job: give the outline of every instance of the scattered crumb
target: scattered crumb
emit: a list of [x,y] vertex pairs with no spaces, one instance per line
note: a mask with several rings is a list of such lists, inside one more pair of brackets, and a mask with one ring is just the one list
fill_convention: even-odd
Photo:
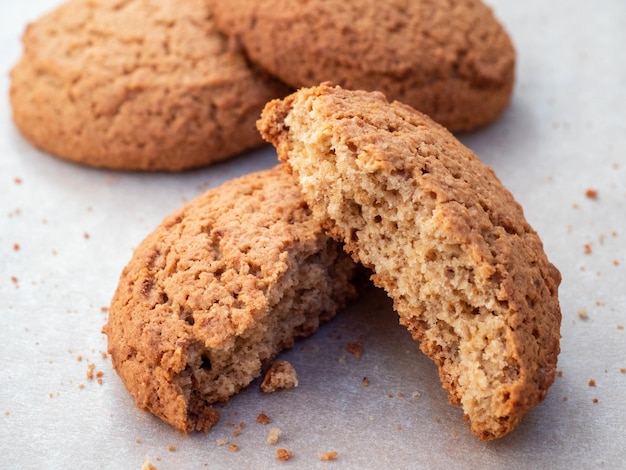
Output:
[[599,399],[598,401],[598,398],[593,398],[592,402],[594,403],[598,403]]
[[338,455],[338,452],[334,451],[330,452],[325,452],[321,453],[319,457],[320,461],[335,461]]
[[415,390],[412,394],[412,397],[415,398],[419,397],[421,396],[420,392],[416,391]]
[[620,371],[622,374],[626,373],[626,368],[621,368]]
[[104,359],[106,359],[108,356],[106,352],[101,352],[101,357]]
[[587,189],[585,193],[585,195],[588,199],[597,200],[598,198],[598,194],[597,190],[593,189]]
[[84,236],[85,239],[89,239],[90,238],[90,234],[88,232],[84,232],[83,236]]
[[559,377],[563,377],[563,373],[562,370],[558,370],[556,373],[557,376]]
[[582,320],[587,320],[589,319],[588,312],[586,309],[582,309],[578,311],[578,317]]
[[100,308],[101,312],[104,312],[105,313],[109,311],[109,307],[105,306],[104,306]]
[[399,398],[403,398],[404,397],[404,393],[402,392],[398,392],[397,395]]
[[278,460],[285,461],[289,460],[292,456],[292,452],[289,451],[283,448],[280,448],[276,450],[276,457]]
[[614,259],[612,263],[614,266],[618,266],[619,265],[619,261],[616,259],[615,260]]
[[13,247],[14,251],[19,251],[20,249],[20,245],[18,243],[14,243]]
[[88,369],[86,374],[88,379],[91,380],[94,378],[94,373],[95,365],[94,363],[90,363],[88,366]]
[[364,387],[367,387],[369,385],[369,381],[368,377],[363,377],[363,378],[361,382]]
[[174,452],[176,450],[174,445],[168,445],[167,450],[170,452]]
[[232,443],[228,445],[229,449],[230,450],[234,452],[237,452],[239,449],[239,447],[235,444]]
[[19,279],[15,276],[11,276],[11,281],[15,284],[17,284],[19,281]]
[[5,411],[5,416],[9,416],[10,414],[10,412],[9,411]]
[[23,180],[19,177],[15,177],[14,180],[15,184],[22,184]]
[[588,383],[589,386],[591,387],[595,387],[596,385],[596,383],[594,379],[590,379]]
[[338,363],[342,365],[345,365],[346,363],[346,357],[342,355],[338,360]]
[[138,438],[134,441],[138,444],[142,444],[140,443],[142,442],[140,438]]
[[563,401],[568,401],[568,397],[566,396],[564,396],[563,399]]
[[148,457],[147,456],[141,468],[141,470],[157,470],[157,467],[153,465],[150,461]]
[[79,362],[83,360],[83,359],[82,355],[79,354],[76,358]]
[[217,445],[220,446],[225,446],[227,444],[227,440],[225,439],[217,439],[216,442]]
[[256,421],[261,424],[266,425],[270,423],[271,423],[271,418],[266,415],[262,412],[257,416]]
[[439,424],[441,421],[439,417],[436,417],[434,421]]
[[584,245],[584,253],[587,254],[587,255],[592,253],[592,244],[590,243],[588,243]]
[[624,330],[624,326],[620,324],[619,324],[615,327],[619,330]]
[[79,389],[84,389],[85,387],[86,386],[82,383],[78,385]]
[[287,361],[277,360],[266,373],[261,384],[261,390],[266,393],[271,393],[281,389],[287,389],[298,386],[297,374],[292,365]]
[[352,354],[358,359],[362,356],[363,350],[362,346],[357,343],[348,343],[346,347],[347,351]]
[[271,428],[268,434],[267,440],[267,444],[271,445],[275,445],[278,443],[279,439],[282,434],[282,432],[280,428]]

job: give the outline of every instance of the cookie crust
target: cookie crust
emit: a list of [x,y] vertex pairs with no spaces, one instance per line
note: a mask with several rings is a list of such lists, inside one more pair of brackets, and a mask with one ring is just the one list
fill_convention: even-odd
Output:
[[296,183],[280,165],[273,169],[248,175],[229,182],[198,197],[170,216],[140,244],[122,274],[110,308],[109,320],[104,328],[113,365],[140,408],[148,410],[181,431],[207,430],[218,421],[219,413],[211,404],[227,399],[261,375],[280,351],[292,347],[296,338],[312,334],[321,322],[329,320],[356,293],[351,281],[355,264],[336,242],[325,235],[301,197]]
[[10,96],[14,122],[23,135],[38,148],[68,160],[92,166],[128,170],[158,170],[175,171],[206,165],[263,144],[254,125],[263,106],[270,99],[284,96],[289,90],[286,86],[251,66],[215,28],[212,16],[203,0],[70,0],[28,26],[23,35],[24,54],[11,73]]
[[408,328],[424,352],[438,365],[441,380],[452,404],[461,405],[473,433],[483,440],[499,438],[511,431],[528,411],[544,399],[554,379],[559,350],[561,313],[558,300],[559,272],[547,259],[540,238],[524,218],[523,210],[490,169],[439,124],[404,104],[388,102],[381,93],[353,92],[328,85],[301,90],[283,100],[268,103],[258,124],[264,138],[276,145],[280,160],[288,163],[300,184],[303,196],[317,218],[334,238],[343,242],[353,258],[375,271],[372,280],[392,297],[402,324]]
[[390,0],[382,3],[375,0],[309,0],[303,3],[286,0],[233,0],[228,2],[212,1],[218,27],[241,43],[251,60],[295,88],[314,86],[328,80],[349,89],[379,90],[387,96],[415,107],[453,131],[473,130],[493,122],[509,104],[515,77],[515,52],[511,39],[490,8],[479,0],[464,0],[452,2],[427,0]]

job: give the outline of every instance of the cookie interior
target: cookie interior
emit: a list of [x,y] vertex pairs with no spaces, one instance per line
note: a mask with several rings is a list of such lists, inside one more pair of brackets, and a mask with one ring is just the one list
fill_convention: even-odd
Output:
[[382,95],[322,86],[300,91],[282,102],[276,101],[266,107],[259,126],[266,139],[276,144],[280,159],[289,163],[298,178],[305,198],[332,236],[343,241],[354,259],[374,270],[373,281],[388,292],[403,323],[439,367],[441,379],[452,403],[461,405],[474,433],[486,440],[503,436],[517,424],[525,412],[544,398],[554,377],[559,334],[560,310],[556,299],[560,273],[546,260],[539,238],[523,217],[522,210],[489,169],[441,127],[413,109],[396,103],[389,105]]

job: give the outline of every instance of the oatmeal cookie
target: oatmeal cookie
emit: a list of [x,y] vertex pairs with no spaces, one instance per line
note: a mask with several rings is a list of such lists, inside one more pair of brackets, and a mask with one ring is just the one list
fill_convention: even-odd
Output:
[[461,405],[473,433],[485,441],[500,437],[511,431],[528,411],[544,399],[555,376],[560,337],[561,312],[558,300],[559,272],[548,260],[539,237],[526,220],[521,207],[492,171],[443,127],[409,106],[397,102],[389,103],[381,93],[352,91],[326,85],[302,90],[284,99],[268,103],[258,125],[265,138],[276,145],[280,160],[288,163],[299,182],[304,197],[316,217],[332,237],[342,242],[353,258],[373,270],[373,282],[387,291],[401,319],[423,350],[439,367],[440,377],[452,403]]
[[273,169],[251,174],[229,182],[198,197],[170,216],[140,244],[122,274],[110,308],[109,319],[104,328],[113,365],[140,408],[148,410],[181,431],[207,430],[217,421],[219,413],[210,405],[227,399],[261,375],[280,351],[293,346],[295,339],[313,333],[321,322],[328,320],[356,293],[351,280],[355,265],[338,243],[326,236],[306,205],[293,178],[279,165]]
[[251,60],[295,88],[317,85],[327,80],[345,88],[383,91],[390,99],[399,100],[420,110],[453,131],[472,130],[493,122],[508,105],[514,87],[516,54],[510,37],[489,7],[479,0],[464,0],[452,2],[427,0],[312,0],[296,2],[289,0],[239,0],[221,1],[211,0],[218,28],[241,44]]
[[92,166],[128,170],[156,170],[177,171],[209,164],[263,144],[254,124],[264,104],[270,99],[284,96],[289,90],[286,86],[250,65],[215,28],[213,19],[204,0],[70,0],[28,26],[23,35],[23,56],[11,72],[10,97],[15,125],[27,139],[40,149],[68,160]]

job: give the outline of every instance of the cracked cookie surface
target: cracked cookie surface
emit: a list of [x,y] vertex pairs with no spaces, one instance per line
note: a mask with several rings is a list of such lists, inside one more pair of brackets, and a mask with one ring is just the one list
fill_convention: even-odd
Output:
[[11,73],[10,95],[14,122],[25,137],[37,147],[60,157],[91,166],[131,170],[180,170],[206,165],[262,144],[254,125],[265,101],[286,95],[288,87],[252,67],[215,28],[213,18],[203,0],[70,0],[26,27],[23,37],[24,54]]
[[544,399],[554,379],[559,351],[561,314],[558,297],[561,274],[548,260],[539,237],[526,220],[521,207],[492,171],[443,127],[410,107],[397,102],[389,103],[381,93],[355,92],[327,85],[301,90],[283,100],[268,103],[257,126],[266,139],[276,145],[280,161],[288,163],[300,184],[303,196],[329,235],[342,242],[353,258],[373,270],[373,282],[387,291],[402,322],[420,344],[420,348],[438,365],[441,380],[452,404],[460,404],[474,434],[484,440],[499,438],[511,431],[528,411]]
[[306,205],[293,178],[279,165],[273,169],[248,175],[229,182],[198,197],[170,216],[140,244],[122,274],[110,308],[109,320],[104,328],[113,365],[140,408],[148,410],[181,431],[207,430],[218,421],[219,413],[210,405],[227,399],[261,375],[281,350],[292,347],[296,338],[312,334],[321,322],[328,320],[356,293],[351,281],[355,265],[338,243],[326,236]]

